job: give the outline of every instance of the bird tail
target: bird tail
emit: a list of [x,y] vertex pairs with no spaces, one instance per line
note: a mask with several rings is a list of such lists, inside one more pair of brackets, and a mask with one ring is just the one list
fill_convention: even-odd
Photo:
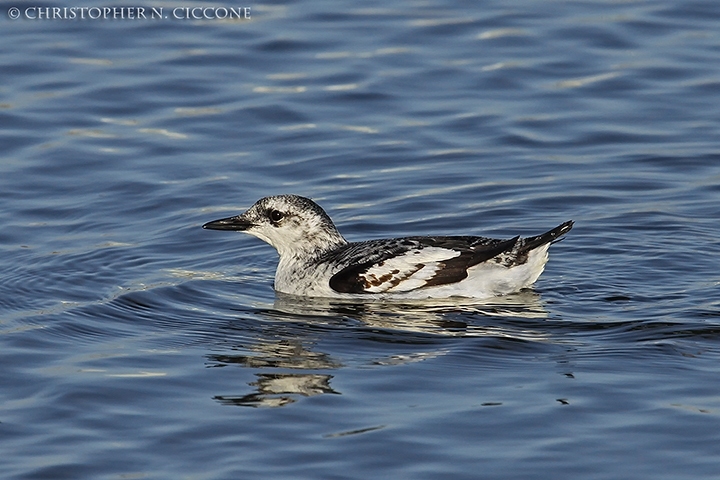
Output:
[[567,221],[549,231],[539,235],[525,238],[520,248],[521,252],[528,252],[546,244],[551,243],[549,244],[555,243],[561,240],[561,237],[571,230],[574,224],[574,221]]

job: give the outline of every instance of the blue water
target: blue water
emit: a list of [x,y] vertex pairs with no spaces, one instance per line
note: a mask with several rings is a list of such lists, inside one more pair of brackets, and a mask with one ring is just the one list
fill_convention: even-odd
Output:
[[[715,479],[720,471],[720,116],[720,3],[676,1],[355,2],[310,0],[236,5],[196,1],[197,6],[250,7],[251,20],[181,20],[169,18],[179,2],[148,2],[169,17],[143,20],[12,20],[6,3],[0,10],[0,397],[0,476],[5,479],[318,479],[406,478],[411,479]],[[242,211],[263,195],[297,192],[322,204],[349,240],[428,234],[511,236],[537,234],[571,218],[577,223],[564,241],[552,247],[547,268],[533,289],[481,304],[458,300],[405,304],[347,303],[277,297],[271,288],[277,257],[272,247],[245,235],[201,230],[202,223]],[[128,6],[126,2],[87,2],[85,6]]]

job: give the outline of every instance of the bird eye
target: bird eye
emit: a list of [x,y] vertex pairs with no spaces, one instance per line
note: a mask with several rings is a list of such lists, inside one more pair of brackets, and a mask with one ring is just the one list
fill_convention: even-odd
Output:
[[277,210],[271,210],[269,213],[269,218],[270,218],[272,222],[278,222],[283,219],[284,215],[283,213]]

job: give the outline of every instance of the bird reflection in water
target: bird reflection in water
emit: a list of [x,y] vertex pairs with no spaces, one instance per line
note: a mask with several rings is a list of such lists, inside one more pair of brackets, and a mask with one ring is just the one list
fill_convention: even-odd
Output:
[[[278,339],[264,339],[248,348],[253,352],[246,355],[241,354],[227,355],[211,355],[207,357],[211,367],[219,367],[231,365],[238,365],[253,368],[265,368],[318,370],[337,369],[342,365],[325,353],[311,350],[305,341],[299,338]],[[223,404],[228,405],[256,407],[279,407],[294,403],[297,397],[309,397],[326,393],[340,394],[329,385],[333,375],[312,373],[258,373],[256,381],[248,383],[251,387],[255,387],[255,392],[242,395],[218,395],[213,398]]]
[[534,339],[544,334],[538,329],[529,329],[516,325],[511,328],[493,322],[489,326],[485,320],[489,318],[524,319],[545,319],[548,315],[541,302],[540,295],[533,291],[527,290],[516,294],[485,300],[460,298],[417,300],[402,303],[390,301],[348,301],[333,299],[302,297],[277,293],[273,308],[275,316],[288,315],[311,322],[329,321],[333,322],[342,319],[377,329],[385,329],[399,333],[423,333],[446,336],[505,336],[514,337],[527,335]]
[[444,355],[449,351],[442,337],[486,337],[491,341],[499,339],[539,342],[552,341],[544,329],[538,328],[548,316],[536,292],[528,291],[483,302],[456,299],[400,304],[385,302],[353,302],[316,298],[307,298],[278,294],[272,307],[256,311],[269,322],[263,324],[261,334],[249,345],[237,346],[232,354],[215,354],[207,356],[210,368],[236,365],[257,369],[313,370],[313,373],[256,373],[256,380],[247,384],[255,389],[252,393],[237,395],[215,395],[214,399],[224,405],[255,407],[279,407],[294,403],[300,398],[326,394],[341,394],[330,385],[333,375],[316,372],[320,370],[336,370],[343,367],[343,362],[326,352],[317,351],[319,341],[340,331],[345,335],[388,344],[417,345],[420,350],[413,352],[403,351],[377,358],[368,359],[368,364],[388,366],[418,362]]
[[213,398],[223,404],[228,405],[256,407],[281,407],[295,402],[295,396],[309,397],[324,394],[339,394],[329,384],[332,375],[314,374],[256,374],[258,380],[248,384],[256,388],[256,392],[240,396],[224,396],[220,395]]

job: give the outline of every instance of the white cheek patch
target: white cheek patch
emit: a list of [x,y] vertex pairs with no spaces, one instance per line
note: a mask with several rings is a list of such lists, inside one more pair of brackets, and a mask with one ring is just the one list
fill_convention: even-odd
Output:
[[365,285],[365,291],[370,293],[393,292],[403,292],[422,287],[440,270],[444,267],[443,261],[459,256],[460,252],[449,249],[434,247],[430,247],[422,249],[416,249],[376,264],[359,276]]
[[281,255],[286,252],[292,252],[297,244],[297,241],[292,231],[284,230],[269,224],[260,224],[244,232],[262,240],[274,247]]
[[275,248],[278,249],[274,238],[273,238],[265,232],[265,227],[259,226],[255,226],[250,229],[244,231],[244,233],[251,235],[269,244]]

